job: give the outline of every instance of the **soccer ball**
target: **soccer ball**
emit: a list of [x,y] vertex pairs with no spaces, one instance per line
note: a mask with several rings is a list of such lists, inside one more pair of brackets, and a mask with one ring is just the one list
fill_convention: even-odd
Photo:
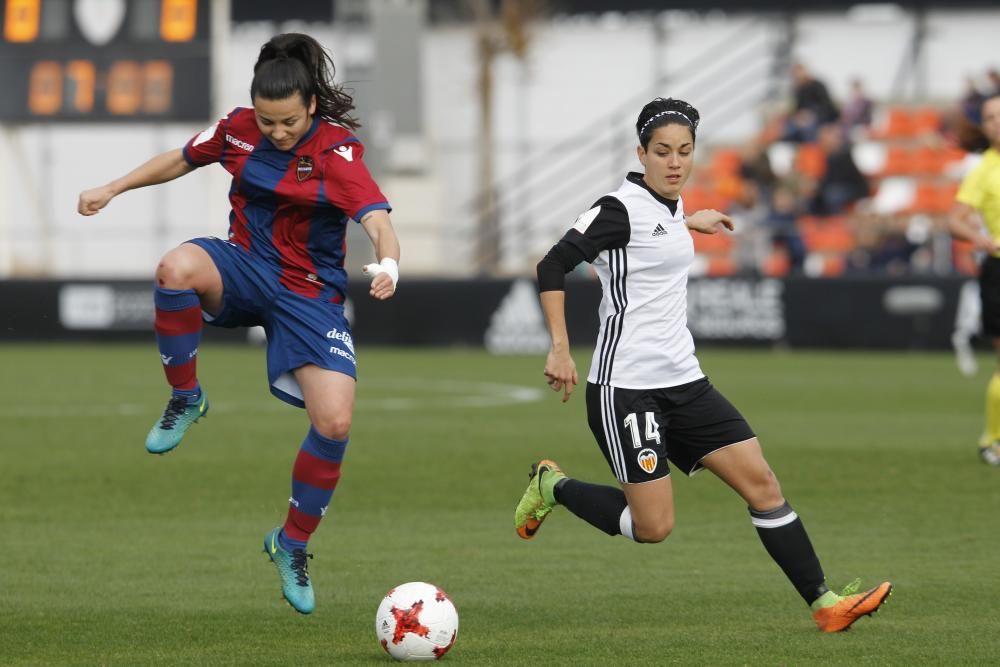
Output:
[[458,625],[457,610],[445,592],[433,584],[422,582],[410,582],[399,585],[387,592],[377,610],[375,622],[376,635],[382,646],[390,656],[401,661],[418,661],[439,659],[452,647],[457,637]]

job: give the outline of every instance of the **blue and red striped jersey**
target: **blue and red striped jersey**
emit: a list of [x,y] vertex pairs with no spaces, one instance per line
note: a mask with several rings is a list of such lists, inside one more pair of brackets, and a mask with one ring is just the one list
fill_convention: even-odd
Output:
[[258,129],[253,108],[237,108],[215,124],[191,139],[182,149],[186,161],[197,168],[218,161],[233,176],[229,197],[232,206],[228,238],[255,256],[278,267],[283,287],[304,296],[342,302],[346,294],[347,277],[344,267],[347,219],[359,220],[371,210],[392,210],[363,162],[364,145],[345,128],[317,117],[308,131],[291,150],[277,149]]

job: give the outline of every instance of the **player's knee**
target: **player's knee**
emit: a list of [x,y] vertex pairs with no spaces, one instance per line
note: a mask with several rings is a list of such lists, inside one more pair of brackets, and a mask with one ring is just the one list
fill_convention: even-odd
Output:
[[671,533],[674,527],[674,519],[671,517],[660,517],[650,520],[648,519],[641,522],[634,522],[633,528],[636,540],[643,543],[658,543],[664,541]]
[[188,289],[194,274],[189,262],[177,253],[171,252],[161,258],[155,273],[157,285],[167,289]]
[[755,480],[750,489],[748,494],[750,497],[746,498],[750,506],[762,511],[775,508],[781,505],[784,501],[784,499],[780,485],[776,477],[769,468]]
[[313,426],[319,434],[326,438],[334,440],[346,440],[349,436],[352,421],[350,415],[332,414],[321,416],[314,421]]

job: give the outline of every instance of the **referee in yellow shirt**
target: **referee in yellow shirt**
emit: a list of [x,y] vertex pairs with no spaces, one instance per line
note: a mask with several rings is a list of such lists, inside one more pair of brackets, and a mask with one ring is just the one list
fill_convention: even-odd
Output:
[[980,460],[992,465],[1000,465],[1000,93],[985,99],[982,108],[982,126],[963,147],[975,150],[984,150],[983,159],[965,178],[956,197],[956,203],[949,216],[949,230],[953,237],[971,242],[976,249],[987,253],[980,270],[980,289],[982,305],[983,334],[990,336],[998,356],[998,370],[991,376],[986,395],[986,415],[984,432],[979,443]]

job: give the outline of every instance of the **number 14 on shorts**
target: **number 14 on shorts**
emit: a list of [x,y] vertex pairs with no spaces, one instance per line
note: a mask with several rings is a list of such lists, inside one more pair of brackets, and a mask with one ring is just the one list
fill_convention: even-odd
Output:
[[[637,413],[630,413],[625,418],[623,422],[631,437],[634,449],[639,449],[643,447],[641,436],[642,430],[639,425],[639,419]],[[659,431],[659,424],[657,423],[653,412],[647,411],[643,416],[645,423],[645,440],[654,442],[657,444],[661,444],[661,437]]]

